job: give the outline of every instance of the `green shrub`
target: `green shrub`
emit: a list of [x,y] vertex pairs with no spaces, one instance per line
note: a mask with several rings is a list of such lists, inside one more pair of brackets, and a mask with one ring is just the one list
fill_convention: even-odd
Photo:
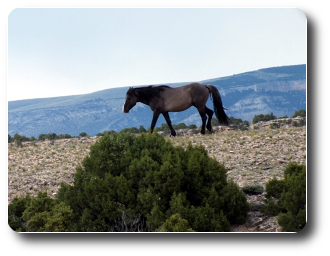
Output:
[[[174,231],[221,232],[230,231],[230,224],[245,222],[249,207],[244,194],[234,182],[227,182],[226,169],[214,159],[209,157],[204,147],[188,145],[186,149],[175,147],[161,136],[155,133],[149,134],[134,135],[125,133],[106,134],[90,147],[90,155],[83,160],[81,165],[77,167],[73,185],[62,183],[56,199],[51,199],[44,193],[40,193],[38,197],[21,201],[15,201],[15,211],[25,224],[26,231],[39,231],[111,232],[157,231],[161,230]],[[22,226],[12,218],[13,227],[18,229]]]
[[300,122],[294,121],[292,122],[292,126],[299,127],[307,125],[306,124],[306,120],[305,119],[301,119],[301,120],[298,121]]
[[284,210],[285,211],[280,205],[280,201],[278,200],[276,201],[272,198],[269,199],[265,201],[268,203],[260,209],[261,212],[268,215],[273,216],[277,216],[280,212]]
[[187,220],[181,218],[180,214],[175,214],[165,221],[165,222],[160,228],[155,231],[160,232],[196,232],[190,228]]
[[273,113],[269,114],[265,114],[267,115],[262,114],[258,115],[255,115],[252,121],[253,124],[254,122],[254,124],[259,122],[262,121],[268,121],[276,119],[276,116],[273,115]]
[[89,136],[86,132],[82,132],[78,135],[81,137],[89,137]]
[[306,115],[306,110],[302,109],[301,110],[295,111],[295,112],[292,117],[293,117],[293,118],[298,116],[305,117]]
[[289,231],[296,232],[300,230],[305,226],[306,222],[306,166],[290,163],[285,170],[285,186],[283,191],[281,195],[281,199],[283,206],[287,211],[287,213],[281,213],[278,217],[278,221],[282,228],[282,231]]
[[140,125],[139,129],[139,133],[145,133],[148,131],[143,127],[145,126]]
[[248,130],[249,128],[250,123],[247,121],[246,120],[244,121],[241,119],[236,118],[232,117],[230,117],[230,126],[235,129],[240,130]]
[[125,128],[121,130],[121,132],[126,133],[138,134],[140,131],[139,129],[135,127],[130,127],[132,128]]
[[187,127],[190,129],[197,129],[197,126],[194,124],[192,124]]
[[29,206],[31,199],[31,198],[28,194],[24,197],[18,198],[14,198],[10,204],[8,206],[8,225],[15,231],[21,232],[25,232],[26,230],[26,223],[22,218],[23,213],[28,206]]
[[45,193],[39,192],[37,197],[33,198],[28,195],[22,198],[14,198],[11,203],[8,207],[9,226],[14,230],[20,232],[62,232],[69,231],[69,226],[71,225],[71,221],[72,211],[69,206],[66,205],[62,202],[58,202],[50,197]]
[[13,138],[9,135],[8,136],[8,143],[14,142],[17,147],[22,147],[23,145],[22,143],[27,141],[31,141],[31,139],[27,137],[19,135],[20,134],[16,133]]
[[277,180],[276,178],[272,178],[274,179],[268,181],[266,184],[266,193],[265,197],[268,199],[272,198],[273,197],[277,199],[278,199],[281,197],[281,193],[283,192],[285,184],[285,181],[283,180]]
[[100,137],[106,135],[106,134],[110,135],[111,134],[116,133],[116,131],[112,130],[108,131],[104,131],[103,133],[99,132],[96,136]]
[[250,195],[255,195],[262,194],[264,192],[264,188],[260,185],[247,185],[242,188],[243,192]]
[[270,128],[272,129],[276,129],[280,128],[280,124],[276,122],[274,122],[270,124]]
[[[278,214],[278,222],[281,227],[283,232],[297,232],[304,228],[306,221],[306,165],[301,164],[289,163],[284,172],[284,180],[278,180],[274,179],[269,181],[266,185],[266,202],[268,203],[263,210],[266,213],[274,215]],[[277,201],[273,200],[277,198],[279,199]]]
[[267,204],[261,209],[262,212],[269,215],[273,216],[277,216],[281,211],[286,211],[283,207],[280,198],[282,193],[284,189],[285,181],[283,180],[279,180],[275,178],[272,178],[274,179],[268,181],[266,184],[266,192],[265,196],[266,200],[265,200]]
[[26,231],[31,232],[62,232],[69,231],[69,226],[71,225],[71,221],[72,211],[69,206],[66,205],[62,202],[57,203],[56,201],[48,196],[46,192],[39,192],[38,196],[30,201],[30,203],[26,209],[23,213],[22,217],[25,222],[26,220],[27,226]]

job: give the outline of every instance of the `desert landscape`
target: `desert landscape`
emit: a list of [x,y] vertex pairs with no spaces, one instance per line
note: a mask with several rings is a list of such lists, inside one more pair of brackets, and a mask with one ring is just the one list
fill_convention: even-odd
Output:
[[[227,176],[242,188],[251,185],[260,185],[265,189],[266,182],[275,177],[279,179],[283,178],[283,170],[289,162],[306,163],[306,125],[293,125],[306,123],[306,119],[301,117],[280,119],[250,125],[249,130],[235,130],[229,127],[214,127],[214,133],[202,135],[193,130],[177,130],[178,137],[170,137],[166,134],[163,135],[176,146],[186,147],[190,141],[194,145],[203,145],[211,156],[224,165],[227,170]],[[89,147],[100,137],[85,137],[42,141],[23,142],[21,146],[17,146],[14,142],[8,144],[8,204],[15,197],[25,196],[26,194],[37,195],[39,191],[47,191],[48,195],[54,198],[63,181],[72,185],[76,168],[89,153]],[[276,232],[281,230],[275,217],[266,216],[258,211],[264,203],[264,193],[256,195],[247,195],[247,199],[251,207],[246,223],[238,226],[231,226],[231,232]]]

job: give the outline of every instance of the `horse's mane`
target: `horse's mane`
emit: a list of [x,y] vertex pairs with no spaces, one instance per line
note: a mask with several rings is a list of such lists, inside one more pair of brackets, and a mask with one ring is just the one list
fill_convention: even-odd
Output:
[[163,90],[170,87],[166,85],[155,86],[151,85],[150,86],[134,88],[131,87],[128,91],[134,94],[140,98],[140,100],[145,100],[143,101],[149,102],[151,99],[160,97],[160,92],[165,91]]

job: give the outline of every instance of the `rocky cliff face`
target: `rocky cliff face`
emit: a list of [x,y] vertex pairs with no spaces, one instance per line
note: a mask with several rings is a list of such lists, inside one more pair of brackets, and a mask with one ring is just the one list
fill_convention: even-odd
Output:
[[[16,101],[8,102],[8,132],[11,136],[17,133],[30,137],[49,133],[77,135],[81,132],[87,132],[90,136],[106,130],[114,130],[118,131],[126,127],[138,127],[142,124],[146,129],[151,125],[152,113],[148,106],[137,104],[129,114],[123,114],[121,110],[128,87],[110,89],[84,95]],[[290,116],[297,110],[306,108],[306,65],[295,65],[263,69],[231,76],[200,81],[203,84],[214,84],[220,92],[224,106],[228,109],[227,114],[236,118],[251,121],[255,115],[273,113],[276,117]],[[185,111],[170,114],[173,123],[181,123],[201,125],[201,121],[198,112],[193,107]],[[157,125],[165,123],[164,117],[160,116]],[[187,83],[170,84],[175,88]],[[211,100],[206,104],[213,109]]]

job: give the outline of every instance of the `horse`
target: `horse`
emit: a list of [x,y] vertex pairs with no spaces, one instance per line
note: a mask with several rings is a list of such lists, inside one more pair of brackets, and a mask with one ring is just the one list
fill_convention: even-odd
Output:
[[[153,112],[153,116],[151,124],[151,134],[153,131],[160,113],[163,115],[171,131],[171,136],[176,136],[176,133],[172,126],[171,121],[169,116],[169,112],[178,112],[183,111],[193,106],[197,108],[202,120],[201,134],[205,134],[205,126],[212,134],[213,130],[211,124],[211,120],[214,112],[220,124],[224,125],[228,125],[229,119],[224,110],[220,94],[216,87],[212,85],[203,85],[199,83],[192,83],[179,87],[173,88],[166,85],[154,86],[153,85],[135,88],[131,87],[127,90],[125,101],[121,110],[125,113],[129,113],[130,109],[134,107],[138,101],[149,106]],[[210,110],[206,105],[209,96],[212,96],[214,111]],[[206,116],[208,116],[208,122]]]

